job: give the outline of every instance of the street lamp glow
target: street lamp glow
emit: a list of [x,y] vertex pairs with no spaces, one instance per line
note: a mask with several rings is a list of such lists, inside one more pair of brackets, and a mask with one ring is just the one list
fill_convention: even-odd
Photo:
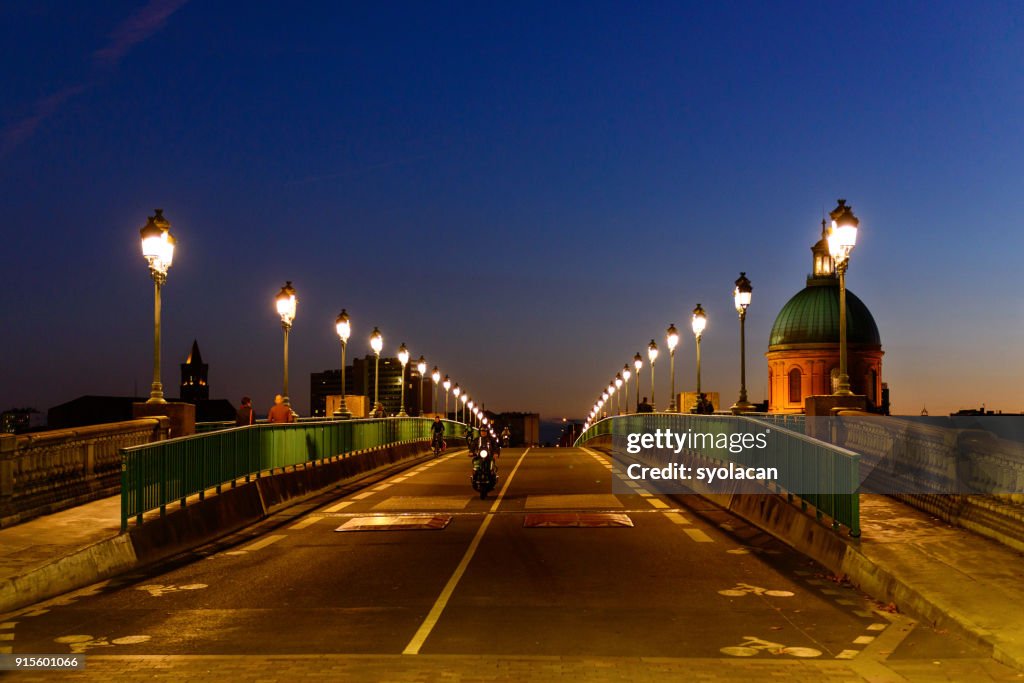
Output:
[[621,374],[625,387],[624,391],[625,403],[625,408],[624,413],[629,414],[629,381],[633,374],[630,369],[628,363],[624,365]]
[[695,337],[699,339],[706,327],[707,322],[706,315],[699,302],[693,312],[692,319],[692,329]]
[[290,405],[288,374],[288,351],[289,335],[297,310],[297,302],[296,291],[292,286],[291,281],[287,281],[276,296],[276,308],[280,318],[284,336],[284,345],[283,349],[284,355],[283,400],[286,405]]
[[379,329],[375,326],[371,334],[370,341],[370,345],[375,355],[375,376],[374,399],[374,411],[379,403],[379,366],[380,356],[383,346],[383,338]]
[[659,353],[657,346],[654,339],[651,340],[648,346],[648,355],[651,372],[651,402],[650,400],[651,409],[653,410],[655,406],[655,362]]
[[334,417],[341,418],[350,418],[351,414],[347,407],[345,382],[346,378],[346,355],[347,343],[351,333],[350,319],[345,309],[344,308],[336,319],[336,330],[341,344],[340,395],[340,401],[339,408],[334,413]]
[[148,264],[151,278],[154,283],[154,350],[153,379],[150,398],[146,402],[152,404],[166,404],[163,394],[160,369],[161,325],[161,287],[166,283],[167,273],[172,263],[175,241],[170,232],[170,223],[162,216],[162,209],[155,209],[155,215],[148,218],[146,224],[140,231],[142,253]]
[[397,355],[402,367],[400,381],[401,381],[400,398],[400,410],[397,417],[407,417],[404,404],[405,375],[405,371],[410,355],[408,350],[403,341],[400,346]]
[[421,355],[417,362],[416,366],[419,373],[422,377],[426,377],[427,364],[425,358]]
[[851,207],[847,206],[845,199],[839,199],[837,207],[829,214],[832,219],[831,228],[827,240],[830,253],[837,266],[847,261],[856,244],[859,221],[853,213]]
[[437,366],[435,366],[430,377],[436,386],[439,382],[440,384],[441,376],[439,370]]
[[839,199],[837,207],[831,212],[832,226],[827,239],[830,253],[835,263],[839,281],[840,337],[840,361],[839,374],[834,395],[848,396],[853,394],[850,386],[847,365],[847,335],[845,274],[848,267],[850,255],[856,244],[859,222],[844,199]]
[[677,398],[675,390],[675,382],[674,359],[675,350],[679,342],[679,334],[673,323],[666,329],[666,341],[670,354],[670,401],[669,412],[677,412]]
[[735,281],[734,296],[734,303],[740,321],[741,343],[740,347],[741,361],[741,387],[738,401],[731,407],[731,411],[736,414],[753,410],[754,406],[748,402],[745,381],[745,316],[752,299],[752,286],[750,280],[746,277],[745,272],[741,272],[739,278]]
[[449,408],[449,402],[450,390],[452,386],[452,383],[448,375],[445,375],[442,385],[445,391],[445,414],[444,419],[448,420]]

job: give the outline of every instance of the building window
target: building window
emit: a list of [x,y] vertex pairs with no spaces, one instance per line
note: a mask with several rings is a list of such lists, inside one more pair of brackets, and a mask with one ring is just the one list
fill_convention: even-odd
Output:
[[799,403],[802,399],[802,382],[801,373],[798,368],[793,368],[789,373],[789,401],[792,403]]

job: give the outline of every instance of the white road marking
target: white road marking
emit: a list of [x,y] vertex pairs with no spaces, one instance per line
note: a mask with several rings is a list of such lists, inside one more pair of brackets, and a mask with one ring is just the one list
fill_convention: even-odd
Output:
[[287,536],[283,535],[274,535],[266,537],[238,550],[241,552],[250,552],[262,549],[285,538]]
[[14,634],[12,633],[0,633],[0,641],[9,641],[14,640]]
[[5,622],[0,624],[0,629],[6,630],[10,630],[15,628],[15,627],[18,622]]
[[875,640],[875,636],[860,636],[853,640],[854,644],[860,644],[865,645],[870,643]]
[[290,527],[288,527],[288,530],[298,530],[303,529],[314,524],[324,518],[315,516],[308,516]]
[[690,521],[686,517],[680,513],[675,511],[665,512],[664,516],[674,523],[682,525],[689,525]]
[[325,509],[324,512],[329,513],[334,513],[339,511],[353,504],[353,501],[343,501]]
[[404,650],[402,654],[413,655],[418,654],[426,640],[437,623],[456,587],[473,557],[485,533],[514,477],[530,448],[527,448],[522,454],[511,472],[502,489],[482,523],[461,560],[425,619]]
[[4,646],[0,647],[0,654],[12,654],[13,648],[12,646]]
[[684,532],[693,540],[696,542],[708,542],[706,543],[715,542],[705,532],[699,529],[691,528],[683,528]]
[[361,500],[373,495],[374,495],[374,491],[368,491],[361,493],[352,497],[353,500]]
[[881,631],[885,629],[887,625],[883,623],[873,623],[867,627],[867,630],[872,631]]
[[851,649],[847,649],[840,652],[836,657],[836,659],[852,659],[856,657],[859,651]]

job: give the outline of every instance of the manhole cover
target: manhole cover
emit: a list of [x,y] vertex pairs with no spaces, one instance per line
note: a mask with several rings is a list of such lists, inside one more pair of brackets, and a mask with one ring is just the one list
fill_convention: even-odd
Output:
[[612,527],[634,527],[629,515],[614,513],[534,513],[525,515],[524,528],[589,528]]
[[349,520],[334,530],[338,532],[355,531],[421,530],[437,530],[444,529],[452,519],[452,515],[397,515],[393,516],[376,516],[356,517]]

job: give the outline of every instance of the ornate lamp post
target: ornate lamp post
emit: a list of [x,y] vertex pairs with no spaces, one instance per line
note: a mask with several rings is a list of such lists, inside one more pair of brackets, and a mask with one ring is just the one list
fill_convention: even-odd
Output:
[[449,403],[449,392],[452,386],[452,383],[448,375],[445,375],[442,385],[446,393],[445,398],[445,408],[444,419],[448,419],[449,411],[448,413]]
[[624,382],[625,388],[623,392],[626,404],[624,413],[629,414],[629,381],[632,376],[632,373],[629,368],[629,364],[625,364],[621,373]]
[[425,413],[422,408],[424,384],[426,380],[427,363],[422,353],[416,364],[416,366],[420,376],[421,384],[419,392],[420,396],[420,414],[421,416]]
[[456,382],[452,390],[452,392],[455,398],[455,409],[453,417],[456,421],[461,421],[460,409],[460,394],[462,390]]
[[640,397],[640,372],[642,368],[642,358],[639,352],[634,355],[633,362],[636,372],[636,408],[639,413]]
[[847,334],[845,277],[850,255],[856,244],[859,222],[844,199],[839,199],[837,207],[829,214],[832,220],[831,229],[827,238],[829,250],[835,264],[839,279],[840,337],[840,364],[838,381],[834,395],[854,395],[850,387],[847,364]]
[[655,362],[658,355],[658,348],[653,338],[648,345],[648,356],[651,369],[651,406],[653,411],[655,404]]
[[397,417],[408,417],[408,416],[405,410],[404,399],[405,375],[405,369],[409,359],[409,352],[403,341],[400,347],[397,355],[401,365],[401,393],[400,410]]
[[432,371],[431,378],[433,385],[432,400],[431,404],[432,412],[436,414],[437,410],[436,410],[438,402],[437,398],[438,396],[438,387],[441,377],[438,367],[436,365]]
[[617,414],[623,414],[623,394],[620,390],[624,383],[624,380],[619,372],[614,379],[614,385],[616,390],[617,410]]
[[380,356],[383,346],[383,339],[379,329],[375,326],[370,338],[370,342],[371,348],[374,352],[375,356],[375,375],[374,398],[374,411],[379,401],[379,364]]
[[469,399],[468,395],[463,395],[468,399],[466,404],[466,408],[468,412],[466,417],[468,421],[473,415],[475,406],[473,400]]
[[288,349],[289,335],[296,313],[297,304],[296,291],[292,286],[291,281],[287,281],[276,297],[276,305],[281,321],[284,337],[284,343],[283,347],[284,355],[283,399],[285,404],[290,406],[288,379]]
[[149,404],[166,404],[163,394],[160,369],[161,329],[161,290],[166,281],[168,271],[171,265],[176,241],[170,232],[170,223],[162,216],[162,209],[156,209],[154,216],[148,218],[147,223],[140,231],[142,253],[148,264],[150,275],[154,283],[154,344],[153,379]]
[[350,320],[344,308],[336,319],[336,328],[341,344],[341,385],[340,404],[338,409],[332,414],[336,418],[350,418],[351,414],[347,407],[345,382],[346,378],[346,356],[347,342],[351,333],[351,329]]
[[670,406],[668,412],[678,412],[677,399],[675,389],[674,354],[679,341],[679,334],[673,323],[670,325],[666,331],[666,340],[668,348],[670,352],[670,371],[671,383]]
[[613,415],[617,415],[618,413],[617,405],[616,388],[615,384],[613,379],[609,384],[607,391],[608,391],[610,407]]
[[703,412],[705,409],[703,397],[701,390],[701,358],[700,347],[701,337],[706,325],[706,315],[699,302],[693,312],[692,319],[692,328],[696,341],[697,375],[697,402],[695,412]]
[[461,414],[461,421],[466,424],[466,407],[468,399],[468,394],[463,393],[460,400],[462,404]]
[[731,411],[736,414],[752,410],[754,406],[748,402],[745,381],[745,321],[746,311],[751,302],[752,292],[751,282],[745,277],[745,272],[741,272],[739,278],[735,281],[734,298],[735,307],[740,321],[741,352],[741,387],[738,401],[731,407]]

